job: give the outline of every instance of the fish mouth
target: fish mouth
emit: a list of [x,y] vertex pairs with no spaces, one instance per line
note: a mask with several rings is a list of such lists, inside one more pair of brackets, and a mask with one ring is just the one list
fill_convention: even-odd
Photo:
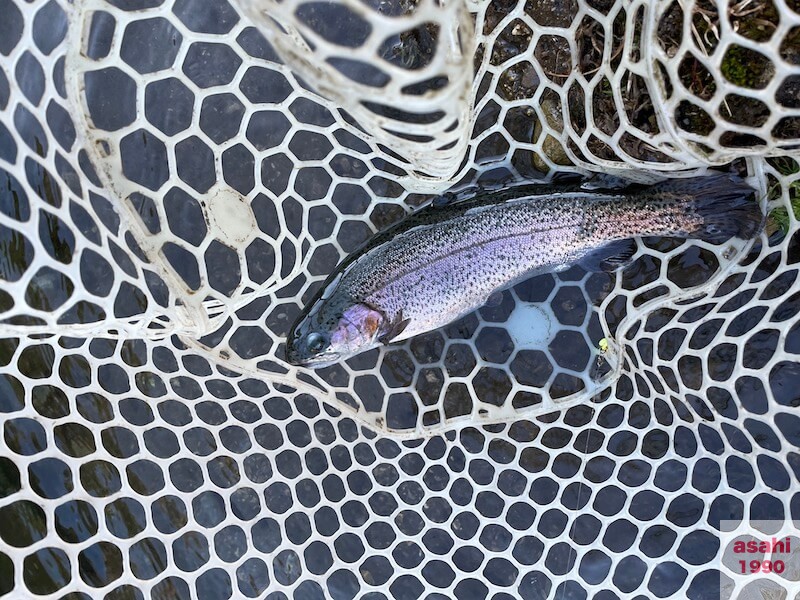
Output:
[[339,361],[340,355],[337,353],[328,353],[321,355],[312,357],[302,358],[295,356],[289,356],[287,353],[287,361],[290,365],[315,369],[322,368],[333,365]]
[[296,341],[300,338],[295,338],[289,337],[287,341],[285,352],[286,362],[293,366],[310,368],[314,369],[326,367],[338,362],[340,357],[339,353],[333,352],[326,352],[312,356],[303,356],[295,345]]

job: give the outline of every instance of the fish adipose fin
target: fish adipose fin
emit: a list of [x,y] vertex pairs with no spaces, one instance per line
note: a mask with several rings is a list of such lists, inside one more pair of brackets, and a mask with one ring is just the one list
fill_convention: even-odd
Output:
[[592,272],[613,272],[630,264],[632,258],[638,247],[636,241],[632,239],[626,239],[611,242],[591,252],[582,258],[578,263],[586,270]]
[[412,319],[403,319],[402,309],[390,324],[388,329],[377,338],[382,344],[387,344],[399,336],[405,329],[411,320]]
[[687,232],[690,237],[713,243],[722,243],[735,236],[742,239],[751,239],[759,233],[764,221],[764,216],[756,199],[756,191],[740,178],[730,174],[718,174],[710,176],[665,182],[656,186],[660,190],[686,195],[692,198],[695,212],[703,219],[702,223],[696,230]]

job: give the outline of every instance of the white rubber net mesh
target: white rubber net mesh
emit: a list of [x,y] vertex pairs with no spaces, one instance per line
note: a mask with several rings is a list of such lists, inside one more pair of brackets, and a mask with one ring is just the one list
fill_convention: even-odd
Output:
[[[720,520],[800,521],[800,365],[800,296],[796,284],[800,245],[795,209],[800,191],[800,166],[791,156],[800,140],[800,15],[794,3],[435,2],[233,3],[216,0],[85,0],[77,2],[0,0],[0,413],[0,594],[15,598],[459,598],[707,598],[743,596],[754,580],[720,568]],[[587,273],[578,268],[532,279],[504,292],[502,301],[435,332],[312,373],[283,363],[283,339],[294,317],[338,261],[370,236],[451,185],[551,177],[561,172],[613,172],[641,180],[692,173],[729,161],[761,191],[771,225],[756,243],[714,245],[644,238],[632,264],[618,274]],[[765,575],[793,597],[799,592],[797,571]]]

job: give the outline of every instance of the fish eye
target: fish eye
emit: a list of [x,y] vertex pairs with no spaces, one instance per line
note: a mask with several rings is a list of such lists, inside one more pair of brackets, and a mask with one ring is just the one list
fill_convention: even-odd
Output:
[[321,334],[317,333],[312,333],[307,336],[306,345],[309,351],[315,353],[320,351],[324,348],[325,344],[325,339]]

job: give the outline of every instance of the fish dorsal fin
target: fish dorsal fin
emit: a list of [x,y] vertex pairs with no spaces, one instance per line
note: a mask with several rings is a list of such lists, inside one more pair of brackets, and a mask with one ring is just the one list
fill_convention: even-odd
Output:
[[588,191],[614,191],[629,190],[636,187],[636,183],[610,174],[597,174],[592,178],[581,183],[581,189]]
[[637,245],[635,239],[626,239],[611,242],[602,246],[583,257],[579,262],[582,267],[589,271],[600,272],[613,272],[630,264],[631,260],[637,249]]
[[398,313],[385,332],[379,335],[378,339],[382,344],[387,344],[398,337],[405,329],[412,319],[403,319],[402,309]]
[[457,194],[451,191],[448,191],[434,198],[432,202],[433,207],[440,208],[452,204],[458,200]]

